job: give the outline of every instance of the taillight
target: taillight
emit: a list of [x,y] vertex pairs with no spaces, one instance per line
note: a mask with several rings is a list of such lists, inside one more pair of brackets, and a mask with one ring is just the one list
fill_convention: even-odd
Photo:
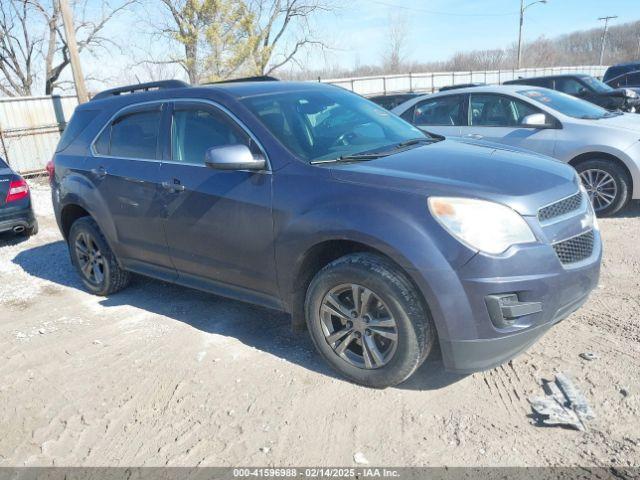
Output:
[[29,189],[28,185],[24,179],[19,180],[10,182],[9,189],[5,202],[7,203],[19,200],[28,196],[29,194]]
[[46,170],[49,176],[50,183],[53,179],[55,174],[55,167],[53,159],[46,164]]

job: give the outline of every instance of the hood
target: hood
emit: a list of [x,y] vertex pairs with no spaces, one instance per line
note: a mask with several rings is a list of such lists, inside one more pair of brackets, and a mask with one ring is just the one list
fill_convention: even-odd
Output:
[[427,196],[459,196],[490,200],[508,205],[523,215],[536,215],[539,208],[574,193],[578,190],[576,173],[572,167],[550,158],[520,150],[454,139],[448,139],[437,143],[426,145],[375,160],[333,165],[332,174],[337,180],[403,190]]
[[637,93],[634,89],[626,88],[619,88],[599,94],[607,97],[624,98],[629,99],[633,101],[638,99]]
[[595,124],[599,126],[609,127],[621,129],[640,134],[640,115],[633,113],[624,113],[624,114],[615,116],[608,118],[604,118],[596,120],[589,120],[589,124]]

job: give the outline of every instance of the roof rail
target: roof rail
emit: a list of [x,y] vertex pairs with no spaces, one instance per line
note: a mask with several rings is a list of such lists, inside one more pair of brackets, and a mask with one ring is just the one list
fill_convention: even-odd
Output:
[[446,91],[465,88],[473,87],[486,86],[486,83],[480,82],[474,82],[472,83],[458,84],[450,85],[439,88],[439,91]]
[[92,99],[93,100],[103,99],[112,96],[117,96],[123,94],[131,94],[140,91],[160,90],[164,89],[181,88],[190,86],[189,84],[179,80],[165,80],[163,81],[157,81],[124,86],[102,91],[95,95]]
[[265,75],[260,76],[255,76],[239,78],[222,80],[211,82],[207,82],[203,84],[205,85],[217,84],[226,83],[250,82],[274,81],[279,81],[279,79],[271,76]]

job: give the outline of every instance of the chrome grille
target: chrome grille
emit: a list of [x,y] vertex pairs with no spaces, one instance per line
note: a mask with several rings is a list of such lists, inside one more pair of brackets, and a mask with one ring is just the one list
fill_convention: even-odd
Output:
[[583,200],[583,196],[581,192],[576,193],[576,194],[542,208],[538,212],[538,218],[540,222],[544,222],[571,212],[580,208]]
[[592,230],[585,233],[569,239],[553,244],[553,247],[558,257],[562,264],[569,264],[578,262],[586,259],[590,257],[593,251],[594,243],[594,234]]

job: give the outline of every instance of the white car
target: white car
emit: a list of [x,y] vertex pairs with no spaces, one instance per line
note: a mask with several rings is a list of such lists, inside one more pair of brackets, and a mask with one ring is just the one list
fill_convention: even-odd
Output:
[[623,208],[629,200],[640,198],[640,115],[611,112],[593,104],[550,89],[518,85],[504,85],[454,89],[414,98],[391,110],[411,123],[432,133],[488,141],[526,149],[550,156],[572,165],[579,173],[598,215],[611,215]]

